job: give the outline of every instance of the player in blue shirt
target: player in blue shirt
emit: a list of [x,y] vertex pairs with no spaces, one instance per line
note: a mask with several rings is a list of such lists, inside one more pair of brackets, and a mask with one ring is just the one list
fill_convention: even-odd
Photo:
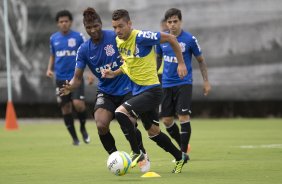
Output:
[[74,123],[74,119],[72,113],[72,104],[77,112],[78,119],[80,120],[80,130],[82,134],[85,143],[90,143],[90,138],[86,130],[85,123],[86,125],[86,109],[84,99],[84,87],[83,82],[77,90],[66,96],[62,97],[59,96],[59,88],[64,84],[65,80],[70,80],[73,76],[76,62],[75,61],[76,54],[79,47],[84,41],[84,37],[81,33],[71,30],[72,19],[72,15],[68,10],[63,10],[58,12],[56,16],[56,20],[59,31],[53,34],[50,38],[50,53],[51,53],[47,70],[46,75],[51,78],[53,77],[53,69],[54,67],[56,81],[57,101],[60,105],[64,120],[66,126],[73,140],[73,145],[79,145],[79,140],[76,133]]
[[[114,117],[116,108],[124,102],[132,97],[131,80],[125,75],[121,75],[113,79],[108,79],[102,78],[101,71],[104,69],[109,68],[116,71],[122,64],[116,45],[116,35],[114,31],[106,30],[102,30],[102,22],[100,17],[93,8],[87,8],[83,14],[83,21],[86,31],[91,38],[89,40],[82,44],[78,51],[76,61],[77,62],[74,76],[72,80],[64,86],[61,90],[62,95],[67,94],[78,86],[81,82],[83,72],[86,66],[87,65],[95,76],[98,78],[98,88],[94,112],[94,116],[100,139],[106,151],[110,154],[117,151],[114,138],[111,133],[109,127],[111,121]],[[146,153],[142,141],[141,132],[132,124],[136,124],[136,119],[130,119],[133,123],[130,124],[134,129],[137,135],[138,149],[145,153]],[[147,172],[150,168],[150,163],[146,154],[145,162],[140,165],[139,166],[142,172]],[[127,130],[121,127],[123,132],[127,139],[129,139]]]
[[[157,60],[157,68],[159,81],[162,82],[163,65],[163,60],[161,59],[162,60]],[[160,23],[160,30],[163,32],[167,32],[168,30],[167,23],[166,25],[166,20],[163,18]]]
[[[190,116],[191,112],[192,86],[192,55],[194,55],[198,62],[204,82],[203,88],[205,97],[211,89],[208,79],[207,66],[202,55],[200,47],[196,38],[188,32],[184,32],[181,27],[182,19],[181,11],[175,8],[171,8],[165,12],[165,19],[169,30],[168,32],[176,37],[182,50],[182,53],[188,73],[182,80],[177,74],[178,62],[175,53],[169,44],[165,43],[162,44],[157,47],[158,60],[164,60],[164,66],[162,79],[163,97],[161,105],[161,116],[164,123],[169,134],[174,138],[181,148],[182,152],[189,152],[189,142],[191,134]],[[174,116],[176,113],[180,122],[181,130],[180,132],[177,125],[174,121]]]

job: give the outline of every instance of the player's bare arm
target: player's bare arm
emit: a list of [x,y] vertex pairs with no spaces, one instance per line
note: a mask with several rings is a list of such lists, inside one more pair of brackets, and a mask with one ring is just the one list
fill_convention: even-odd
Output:
[[68,95],[71,92],[78,87],[79,87],[82,81],[83,75],[83,70],[82,70],[78,68],[76,68],[75,71],[74,75],[70,82],[66,80],[66,81],[62,88],[60,88],[60,96]]
[[199,64],[199,66],[202,76],[204,82],[203,87],[204,95],[207,96],[211,89],[211,86],[208,80],[207,64],[206,63],[203,56],[199,56],[196,58]]
[[161,43],[168,42],[169,42],[172,48],[173,49],[176,56],[178,62],[178,66],[177,70],[178,74],[181,79],[185,77],[187,74],[187,69],[185,64],[184,61],[182,53],[181,48],[175,36],[170,34],[162,33],[161,31]]
[[50,78],[53,78],[54,73],[53,72],[54,61],[54,57],[52,54],[49,59],[48,67],[46,72],[46,76]]
[[121,69],[116,69],[118,70],[113,71],[110,69],[104,69],[100,72],[102,72],[102,78],[113,78],[117,76],[118,75],[122,74],[123,73]]

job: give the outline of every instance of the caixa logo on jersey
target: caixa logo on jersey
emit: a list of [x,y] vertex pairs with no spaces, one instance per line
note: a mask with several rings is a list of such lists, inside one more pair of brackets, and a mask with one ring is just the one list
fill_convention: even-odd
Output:
[[75,47],[76,45],[76,40],[74,38],[70,38],[69,40],[68,38],[68,46],[71,47]]
[[115,51],[112,44],[108,45],[103,49],[106,51],[106,55],[109,56],[113,56],[115,53]]
[[164,55],[163,57],[165,62],[176,63],[178,63],[177,58],[174,56],[170,56]]
[[118,61],[113,61],[115,62],[112,62],[102,66],[96,68],[95,70],[97,73],[101,73],[101,70],[106,69],[112,69],[120,67],[119,66],[117,62]]

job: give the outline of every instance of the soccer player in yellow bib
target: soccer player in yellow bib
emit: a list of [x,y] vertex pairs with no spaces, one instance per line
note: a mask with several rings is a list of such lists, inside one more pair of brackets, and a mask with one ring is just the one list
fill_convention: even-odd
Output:
[[132,82],[132,89],[133,97],[125,102],[115,110],[115,116],[121,127],[127,128],[130,135],[130,146],[134,153],[132,157],[132,167],[140,163],[144,160],[144,154],[139,150],[133,125],[129,119],[133,117],[139,117],[148,133],[150,139],[157,143],[157,145],[175,157],[176,161],[175,166],[172,173],[180,173],[184,164],[190,159],[187,154],[180,151],[171,141],[169,137],[160,131],[157,109],[160,103],[162,95],[160,84],[157,76],[156,63],[156,57],[154,45],[166,42],[170,43],[171,47],[173,48],[179,63],[178,68],[178,75],[182,78],[188,74],[185,66],[180,47],[176,40],[175,36],[159,32],[143,31],[132,29],[132,23],[130,19],[128,11],[123,9],[118,9],[113,12],[112,17],[112,25],[117,35],[116,39],[118,48],[120,55],[124,61],[123,65],[118,70],[104,69],[102,72],[102,76],[106,78],[113,78],[123,73],[129,76]]

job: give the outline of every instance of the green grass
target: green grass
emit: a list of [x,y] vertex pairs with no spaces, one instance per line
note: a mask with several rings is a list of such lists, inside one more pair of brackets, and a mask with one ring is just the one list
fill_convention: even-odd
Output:
[[[53,120],[18,120],[20,129],[16,131],[6,131],[4,128],[4,121],[0,120],[0,184],[7,184],[21,183],[34,184],[65,184],[116,183],[128,183],[129,184],[134,183],[185,184],[211,183],[218,184],[248,184],[259,183],[264,184],[268,183],[275,184],[281,183],[282,179],[282,119],[195,119],[192,121],[191,160],[188,165],[185,165],[181,174],[172,174],[169,172],[173,169],[172,157],[156,146],[154,142],[150,141],[147,137],[142,126],[139,126],[143,133],[143,139],[151,160],[151,165],[152,171],[156,172],[162,176],[159,178],[141,178],[142,173],[136,168],[132,169],[129,173],[124,176],[115,176],[108,171],[106,167],[107,154],[104,150],[97,135],[97,130],[93,120],[88,120],[88,129],[92,139],[91,144],[87,145],[83,143],[78,147],[72,146],[70,138],[66,131],[62,120]],[[122,134],[116,122],[111,124],[111,130],[116,140],[118,149],[130,152],[128,144]],[[252,148],[240,148],[249,145],[255,146]],[[265,146],[266,145],[276,145],[276,148]]]

